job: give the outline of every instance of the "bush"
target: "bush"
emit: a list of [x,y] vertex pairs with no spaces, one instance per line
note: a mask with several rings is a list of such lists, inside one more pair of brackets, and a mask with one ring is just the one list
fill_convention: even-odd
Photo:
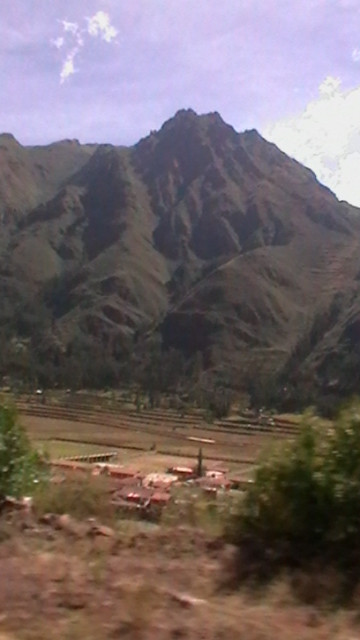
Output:
[[34,508],[36,513],[40,516],[46,513],[68,514],[80,520],[89,517],[97,517],[101,522],[111,523],[114,519],[114,509],[110,502],[109,486],[105,478],[84,476],[86,477],[69,477],[59,484],[52,484],[45,486],[40,485],[34,496]]
[[18,496],[33,492],[36,483],[44,473],[44,467],[41,458],[37,452],[33,450],[24,430],[18,423],[15,410],[5,406],[0,406],[0,500],[7,495]]
[[334,565],[352,575],[360,557],[360,403],[354,403],[339,415],[331,428],[325,430],[314,416],[308,414],[304,417],[300,434],[296,441],[283,447],[260,466],[256,473],[254,483],[248,491],[229,527],[229,537],[256,562],[261,571],[267,574],[280,567],[297,567],[319,561],[323,564]]

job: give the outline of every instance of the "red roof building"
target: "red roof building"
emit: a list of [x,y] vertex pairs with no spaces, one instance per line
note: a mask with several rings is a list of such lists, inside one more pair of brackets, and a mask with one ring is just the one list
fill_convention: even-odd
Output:
[[169,493],[156,491],[158,492],[153,493],[150,500],[151,504],[155,504],[164,506],[169,503],[171,499],[171,495]]

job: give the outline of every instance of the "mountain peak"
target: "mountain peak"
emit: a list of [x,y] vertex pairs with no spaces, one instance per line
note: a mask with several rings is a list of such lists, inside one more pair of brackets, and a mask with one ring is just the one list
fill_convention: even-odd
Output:
[[184,125],[186,126],[198,124],[199,125],[218,125],[231,128],[230,126],[225,123],[220,114],[216,111],[203,114],[199,114],[191,108],[177,110],[174,116],[167,120],[162,127],[161,130],[167,130],[171,128]]
[[176,112],[175,115],[168,119],[161,127],[160,131],[166,131],[173,128],[184,126],[188,126],[196,122],[199,118],[198,114],[192,109],[188,108],[189,109],[181,109]]
[[177,119],[177,120],[186,118],[187,119],[191,118],[192,119],[199,117],[197,113],[191,108],[182,108],[177,111],[172,119]]
[[4,132],[0,134],[0,145],[7,146],[21,146],[12,133],[6,132]]

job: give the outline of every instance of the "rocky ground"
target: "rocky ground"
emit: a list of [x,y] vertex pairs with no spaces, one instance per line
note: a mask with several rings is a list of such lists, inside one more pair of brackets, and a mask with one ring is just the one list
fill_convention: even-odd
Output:
[[121,522],[115,527],[101,526],[94,520],[79,522],[68,516],[49,516],[37,518],[30,513],[14,512],[0,517],[0,640],[105,639],[158,639],[255,640],[322,639],[353,640],[360,635],[359,613],[354,610],[339,613],[295,601],[285,581],[280,581],[265,593],[256,595],[243,591],[234,591],[223,587],[234,559],[234,549],[200,530],[186,527],[167,528],[126,521]]

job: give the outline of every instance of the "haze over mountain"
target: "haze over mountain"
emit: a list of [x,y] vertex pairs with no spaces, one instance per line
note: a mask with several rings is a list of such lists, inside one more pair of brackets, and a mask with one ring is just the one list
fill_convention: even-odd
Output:
[[35,315],[42,315],[39,343],[56,367],[60,353],[65,358],[75,337],[80,334],[108,350],[137,335],[161,334],[164,351],[175,347],[188,358],[201,351],[206,368],[226,371],[235,387],[280,375],[279,379],[308,380],[321,386],[346,390],[358,383],[360,311],[359,279],[360,269],[360,210],[340,201],[326,188],[320,185],[311,171],[285,155],[253,130],[238,133],[215,113],[199,116],[191,109],[183,110],[133,147],[105,145],[81,145],[75,140],[66,140],[42,147],[23,147],[9,134],[0,135],[0,205],[1,225],[0,260],[2,311],[0,318],[3,338],[8,344],[26,344],[26,339],[33,339]]

